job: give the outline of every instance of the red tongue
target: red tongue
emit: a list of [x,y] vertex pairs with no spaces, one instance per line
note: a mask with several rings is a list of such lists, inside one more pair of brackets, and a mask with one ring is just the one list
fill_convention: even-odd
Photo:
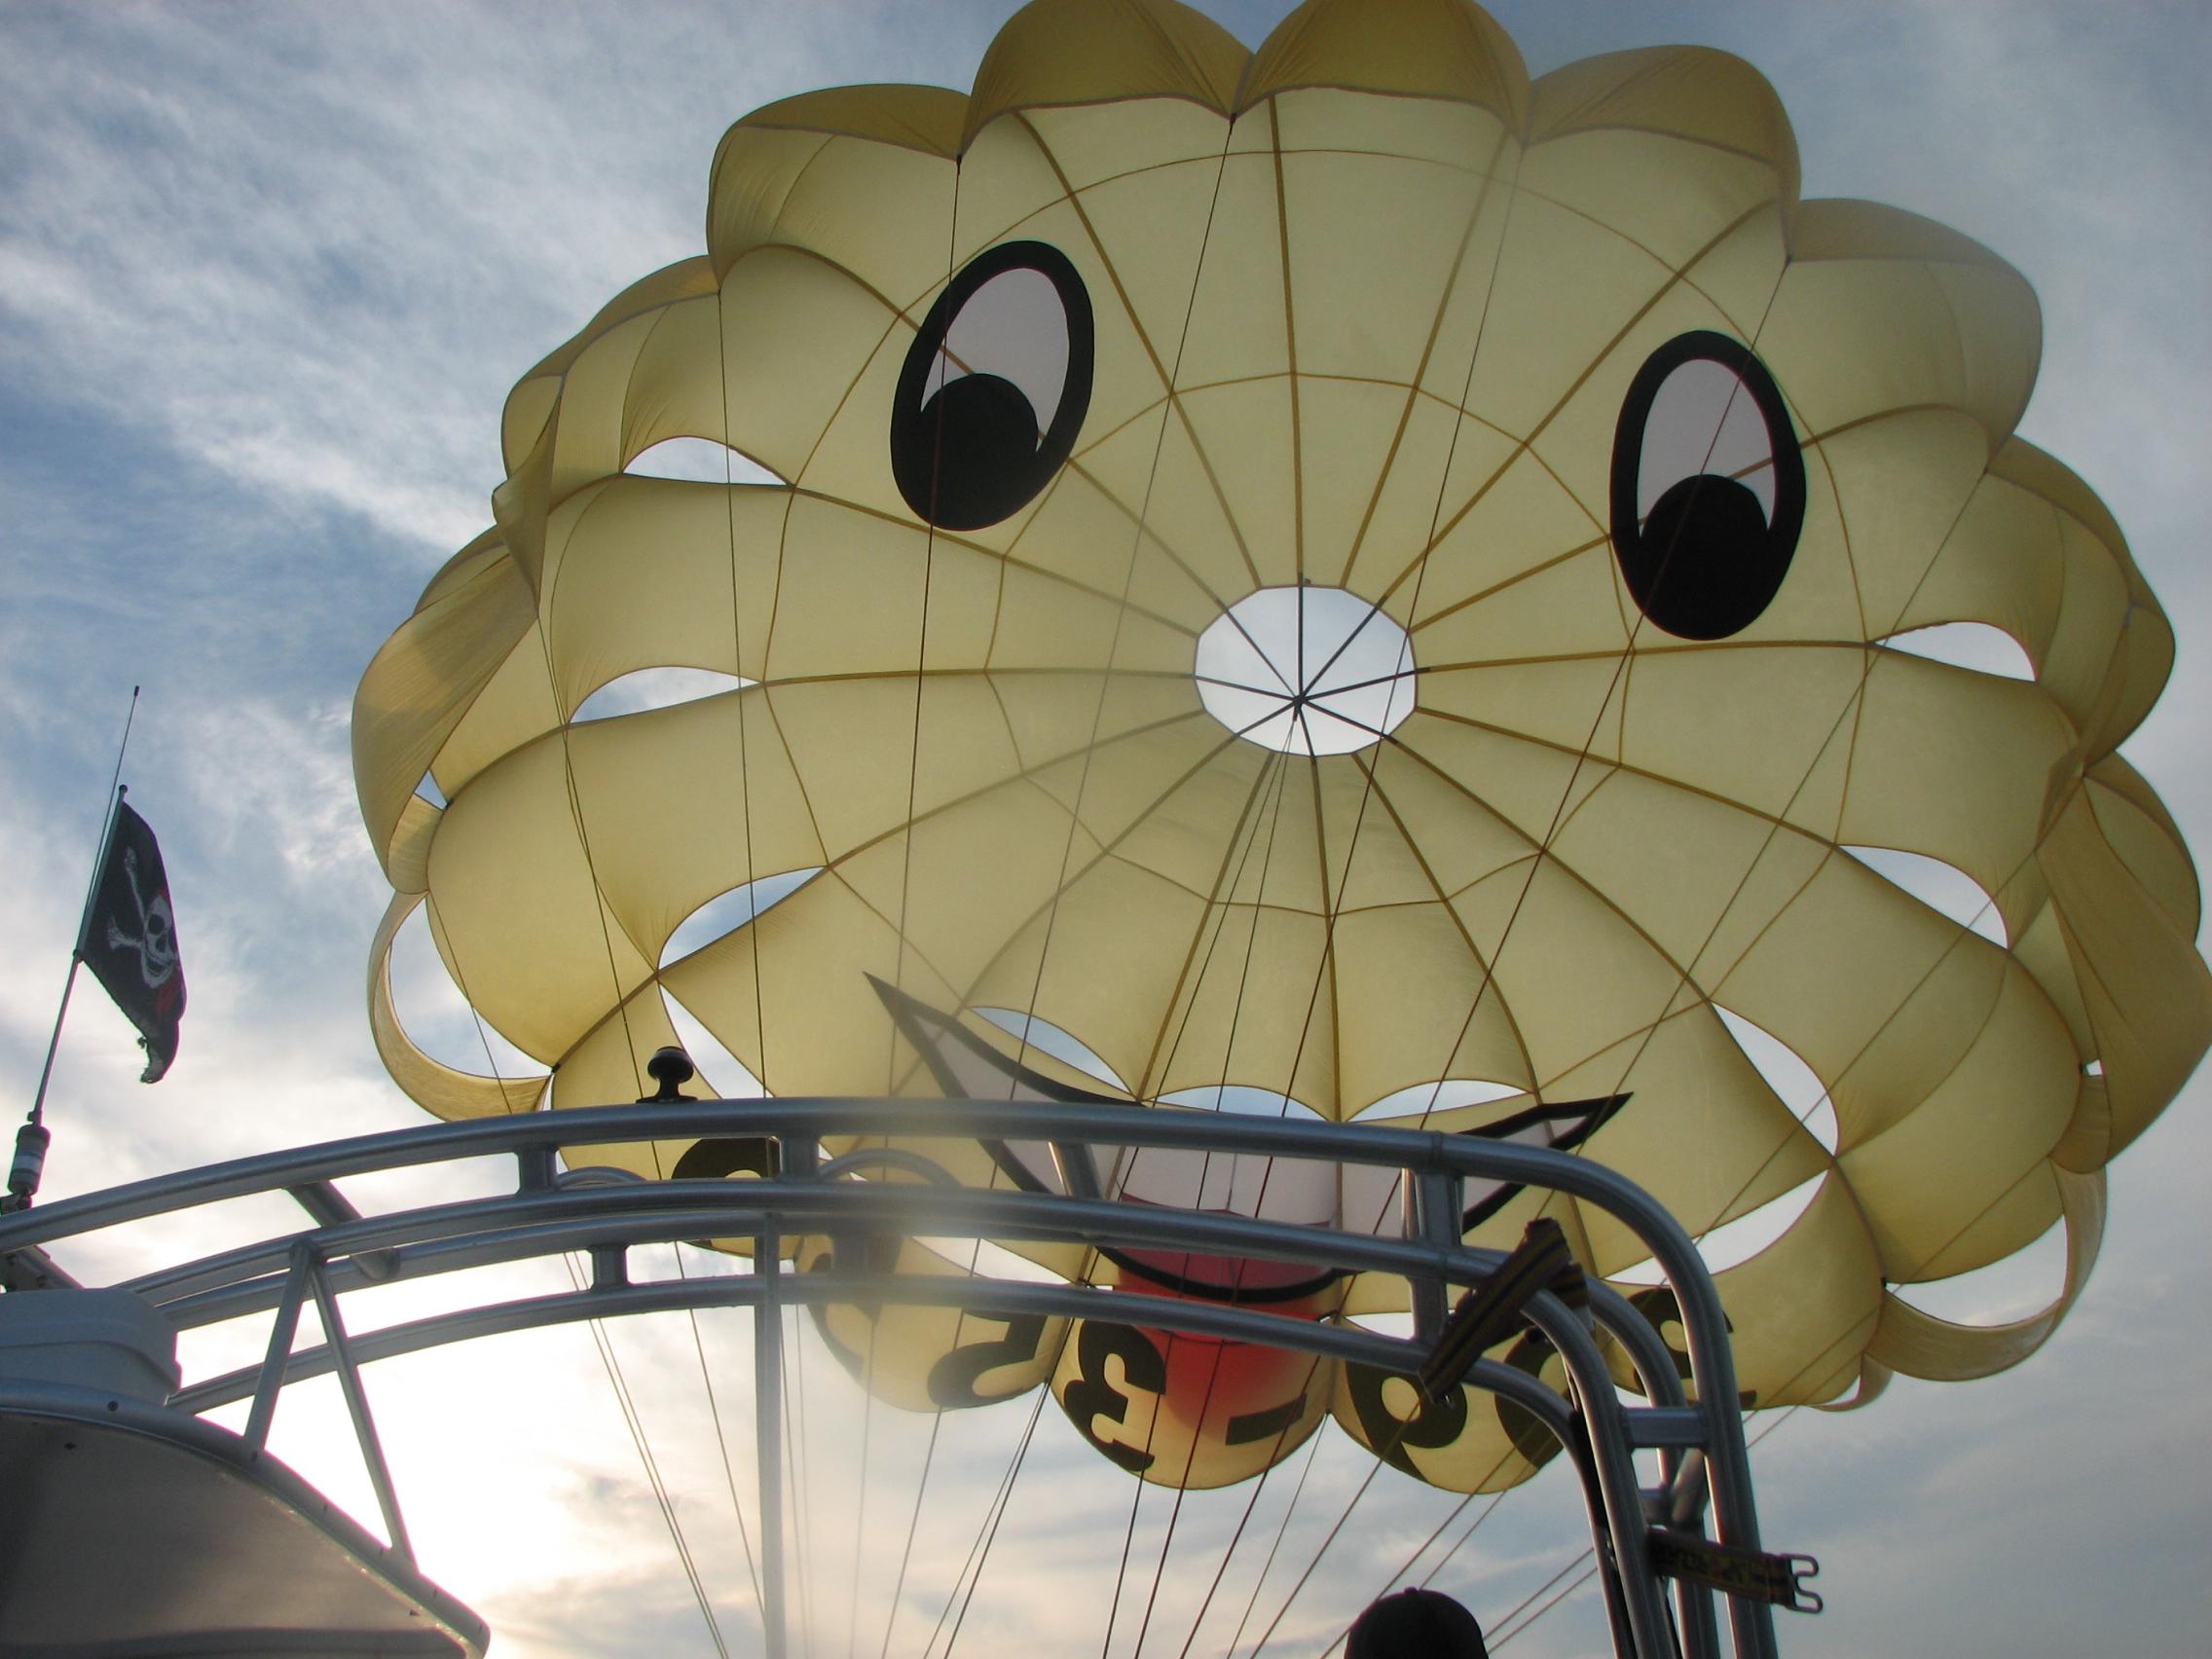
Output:
[[[1304,1399],[1321,1363],[1312,1356],[1265,1346],[1137,1326],[1141,1334],[1163,1357],[1165,1376],[1161,1409],[1187,1425],[1208,1428],[1233,1443],[1280,1435],[1303,1417]],[[1222,1301],[1236,1288],[1249,1290],[1314,1278],[1321,1270],[1307,1265],[1168,1252],[1127,1252],[1145,1266],[1197,1283],[1223,1285]],[[1331,1287],[1298,1299],[1266,1303],[1267,1310],[1291,1318],[1322,1317],[1338,1293]],[[1198,1293],[1177,1290],[1127,1272],[1120,1281],[1119,1290],[1169,1300],[1197,1299]]]

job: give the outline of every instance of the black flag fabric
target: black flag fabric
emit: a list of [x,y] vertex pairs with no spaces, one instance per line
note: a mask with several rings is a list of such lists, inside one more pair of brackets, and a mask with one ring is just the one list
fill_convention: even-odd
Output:
[[126,804],[118,803],[114,828],[78,952],[138,1031],[149,1059],[140,1081],[154,1083],[166,1072],[176,1053],[186,996],[170,896],[160,850],[150,826]]

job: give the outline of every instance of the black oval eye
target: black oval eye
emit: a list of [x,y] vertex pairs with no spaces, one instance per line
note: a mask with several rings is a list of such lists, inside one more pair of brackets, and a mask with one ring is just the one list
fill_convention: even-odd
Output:
[[1068,258],[1047,243],[1020,240],[986,249],[959,272],[933,305],[903,362],[891,416],[890,446],[894,476],[904,501],[924,520],[947,530],[975,530],[1008,518],[1039,493],[1071,454],[1088,409],[1094,351],[1093,319],[1086,286]]
[[1751,624],[1773,601],[1788,571],[1803,523],[1806,482],[1799,446],[1775,380],[1746,345],[1719,333],[1699,331],[1678,336],[1652,352],[1630,386],[1620,412],[1612,457],[1610,506],[1612,541],[1624,579],[1644,616],[1667,633],[1693,640],[1724,639]]

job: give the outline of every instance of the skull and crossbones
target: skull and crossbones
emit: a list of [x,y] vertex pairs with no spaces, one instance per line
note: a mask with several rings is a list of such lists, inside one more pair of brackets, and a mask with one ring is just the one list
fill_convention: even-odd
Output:
[[149,904],[140,890],[136,849],[126,848],[124,860],[125,872],[138,915],[138,933],[134,936],[126,932],[112,915],[106,922],[106,937],[109,949],[131,949],[137,951],[139,971],[148,989],[160,988],[176,973],[177,961],[173,917],[167,894],[158,892]]

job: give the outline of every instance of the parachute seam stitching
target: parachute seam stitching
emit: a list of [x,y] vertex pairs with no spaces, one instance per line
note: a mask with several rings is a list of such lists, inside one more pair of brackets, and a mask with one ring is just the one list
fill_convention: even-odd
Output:
[[[1524,452],[1532,451],[1536,441],[1635,330],[1677,286],[1686,285],[1686,273],[1758,215],[1754,205],[1717,233],[1681,267],[1670,270],[1666,280],[1653,291],[1615,334],[1594,352],[1589,362],[1526,434],[1515,439],[1513,450],[1478,488],[1436,532],[1385,589],[1385,598],[1417,571],[1488,494]],[[1498,256],[1502,258],[1502,236]]]

